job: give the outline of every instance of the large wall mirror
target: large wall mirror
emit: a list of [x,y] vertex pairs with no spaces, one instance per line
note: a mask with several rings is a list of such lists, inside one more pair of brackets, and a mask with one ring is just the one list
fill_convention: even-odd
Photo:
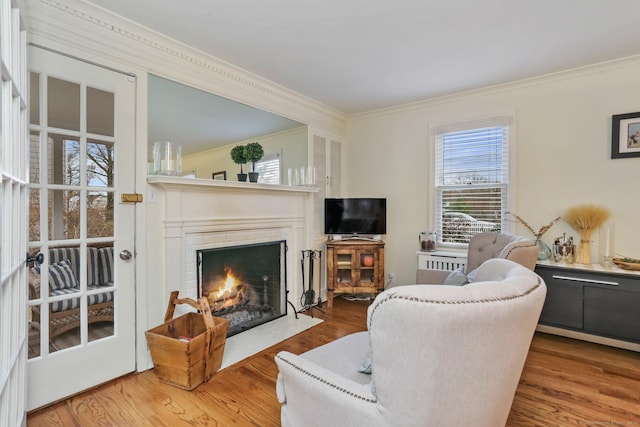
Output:
[[[268,161],[280,171],[268,177],[261,177],[261,182],[280,184],[287,184],[287,169],[307,165],[308,159],[307,151],[308,139],[307,125],[182,84],[150,74],[148,82],[148,128],[149,146],[158,141],[181,142],[183,159],[182,176],[211,179],[215,173],[216,179],[237,180],[236,176],[240,171],[240,166],[231,161],[230,150],[236,145],[244,145],[250,142],[258,142],[263,146],[264,154],[263,161]],[[251,165],[247,164],[242,166],[245,173],[250,170]]]

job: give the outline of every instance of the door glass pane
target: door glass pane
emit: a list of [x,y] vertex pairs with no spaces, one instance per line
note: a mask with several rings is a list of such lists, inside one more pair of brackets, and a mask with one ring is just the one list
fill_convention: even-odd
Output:
[[80,237],[80,192],[68,190],[49,190],[49,212],[48,216],[49,228],[49,239],[54,240],[76,239]]
[[29,190],[29,241],[40,241],[40,190],[31,188]]
[[40,133],[35,131],[30,132],[29,145],[29,167],[30,183],[40,183]]
[[87,193],[87,237],[91,238],[100,237],[112,237],[114,230],[114,192],[95,192],[91,191]]
[[62,80],[52,77],[48,77],[47,82],[48,88],[47,93],[48,105],[48,126],[68,130],[80,131],[80,85],[78,84]]
[[78,138],[55,134],[50,134],[47,143],[48,151],[49,179],[49,183],[68,185],[80,185],[80,144]]
[[30,111],[30,124],[40,125],[40,102],[39,104],[40,88],[39,79],[40,75],[39,73],[31,72],[30,75],[30,103],[29,107]]
[[41,305],[33,305],[28,307],[28,359],[39,357],[41,353],[40,350],[40,317]]
[[80,298],[76,297],[50,303],[49,352],[53,352],[76,346],[80,344],[80,314],[79,310],[80,302]]
[[[39,266],[37,263],[33,262],[27,264],[28,270],[28,294],[29,300],[36,300],[41,298],[41,291],[42,289],[40,277]],[[40,247],[30,247],[29,250],[29,256],[35,256],[42,251]]]
[[114,94],[112,93],[89,87],[87,89],[87,132],[97,134],[109,136],[114,136]]
[[114,159],[114,144],[110,142],[99,141],[90,139],[87,143],[87,181],[89,186],[96,187],[113,187]]
[[[112,336],[114,332],[113,314],[114,310],[114,290],[108,291],[106,290],[97,294],[91,295],[87,297],[88,307],[89,312],[88,317],[89,321],[88,330],[88,340],[89,342]],[[108,286],[100,286],[106,288]]]

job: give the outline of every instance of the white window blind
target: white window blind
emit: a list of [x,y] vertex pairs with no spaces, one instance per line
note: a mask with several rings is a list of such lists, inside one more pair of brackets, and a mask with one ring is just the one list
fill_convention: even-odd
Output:
[[255,171],[260,173],[259,174],[258,182],[268,184],[280,184],[281,182],[280,178],[281,174],[280,156],[278,152],[273,154],[264,155],[262,159],[256,163]]
[[436,133],[435,138],[436,227],[440,243],[467,243],[473,234],[480,232],[500,231],[503,226],[504,213],[507,209],[507,193],[509,180],[508,125],[497,125],[477,128]]

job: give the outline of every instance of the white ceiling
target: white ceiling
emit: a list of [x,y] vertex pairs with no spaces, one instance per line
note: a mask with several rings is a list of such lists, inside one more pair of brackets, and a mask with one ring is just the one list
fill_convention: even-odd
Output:
[[640,54],[640,0],[355,0],[192,0],[185,2],[170,0],[92,0],[93,3],[332,107],[347,114],[352,114],[545,74],[633,55]]

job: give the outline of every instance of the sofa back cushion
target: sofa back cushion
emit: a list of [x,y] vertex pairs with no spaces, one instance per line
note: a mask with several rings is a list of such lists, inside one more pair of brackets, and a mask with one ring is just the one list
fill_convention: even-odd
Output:
[[[113,281],[113,275],[112,271],[113,265],[113,248],[103,248],[87,247],[87,286],[99,286]],[[50,266],[65,260],[69,261],[71,268],[78,282],[80,277],[80,247],[62,247],[60,248],[51,248],[49,251],[49,260]],[[110,258],[103,255],[100,253],[111,253]]]
[[395,417],[389,420],[390,425],[504,426],[506,422],[520,376],[545,298],[546,286],[540,277],[530,270],[510,260],[492,258],[477,271],[476,281],[464,286],[412,285],[390,288],[379,294],[368,310],[368,321],[372,366],[372,385],[380,412]]
[[114,283],[114,247],[105,247],[98,249],[99,264],[101,283],[103,284]]
[[87,250],[87,286],[97,286],[102,284],[100,275],[99,260],[99,252],[98,248],[88,247]]

